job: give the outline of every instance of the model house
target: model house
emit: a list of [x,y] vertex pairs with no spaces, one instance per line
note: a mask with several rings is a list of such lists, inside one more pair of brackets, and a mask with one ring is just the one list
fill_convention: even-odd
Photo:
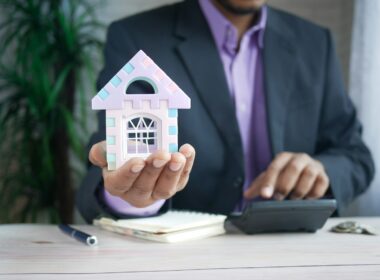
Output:
[[[92,110],[105,110],[106,118],[106,132],[107,154],[108,169],[112,170],[116,169],[122,165],[128,160],[134,157],[140,157],[145,158],[158,149],[162,149],[171,152],[176,152],[178,149],[178,124],[177,119],[178,113],[178,109],[189,109],[191,105],[191,100],[144,52],[140,50],[135,56],[118,71],[115,75],[98,93],[92,100]],[[129,86],[138,81],[143,81],[149,84],[155,93],[127,94]]]

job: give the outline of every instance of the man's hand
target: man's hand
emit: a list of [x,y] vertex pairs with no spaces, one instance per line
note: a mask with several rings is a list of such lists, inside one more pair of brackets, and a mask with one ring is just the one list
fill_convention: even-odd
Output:
[[145,160],[138,158],[134,158],[128,161],[122,166],[116,170],[112,171],[108,171],[105,157],[106,151],[106,145],[104,140],[92,146],[89,155],[89,159],[93,164],[102,168],[105,189],[112,195],[120,197],[134,206],[139,208],[148,206],[160,199],[167,199],[173,196],[177,192],[182,190],[187,184],[194,160],[195,156],[195,150],[191,145],[187,144],[183,145],[178,152],[173,154],[163,151],[158,151],[152,154]]
[[329,187],[329,179],[325,171],[323,166],[319,161],[315,160],[306,154],[284,152],[281,153],[272,161],[267,170],[260,174],[251,185],[244,193],[245,198],[251,199],[257,196],[261,196],[265,198],[273,198],[277,200],[282,200],[288,196],[292,199],[301,199],[305,198],[310,199],[316,199],[322,197]]

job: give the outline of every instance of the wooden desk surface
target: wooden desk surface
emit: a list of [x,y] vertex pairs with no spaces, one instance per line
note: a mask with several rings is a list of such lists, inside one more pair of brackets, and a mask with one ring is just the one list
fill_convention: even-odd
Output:
[[332,225],[344,220],[354,220],[372,225],[380,230],[380,218],[346,218],[342,219],[330,219],[323,229],[314,234],[307,233],[247,235],[237,234],[225,235],[197,241],[173,244],[161,244],[118,235],[90,226],[83,225],[78,228],[97,236],[100,244],[96,247],[89,247],[78,242],[61,233],[56,226],[19,224],[15,225],[0,225],[0,279],[126,279],[195,279],[254,279],[274,279],[280,276],[284,279],[360,279],[380,279],[380,236],[374,236],[332,233],[328,231]]

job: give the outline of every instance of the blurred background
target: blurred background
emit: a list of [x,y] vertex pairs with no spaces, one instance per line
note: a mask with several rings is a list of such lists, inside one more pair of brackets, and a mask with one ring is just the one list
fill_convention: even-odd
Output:
[[[95,81],[98,72],[103,64],[101,53],[107,25],[117,19],[159,6],[179,2],[172,0],[108,0],[104,1],[84,0],[0,0],[0,208],[0,223],[29,222],[83,222],[74,209],[73,195],[85,171],[86,158],[85,147],[90,134],[96,129],[95,115],[90,109],[90,98],[96,94]],[[357,107],[359,117],[364,125],[364,137],[373,154],[376,164],[380,167],[380,129],[378,111],[380,107],[379,80],[380,72],[380,0],[268,0],[269,5],[298,15],[330,29],[333,33],[348,92]],[[343,214],[360,216],[380,215],[380,179],[377,174],[369,191],[357,199]]]

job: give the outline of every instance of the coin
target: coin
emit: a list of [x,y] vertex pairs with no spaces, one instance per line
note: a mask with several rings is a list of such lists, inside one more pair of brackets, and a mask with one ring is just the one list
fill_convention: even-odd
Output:
[[332,228],[331,227],[331,231],[338,233],[350,233],[361,234],[374,235],[378,235],[378,233],[375,228],[369,225],[363,224],[358,223],[358,222],[351,221],[348,221],[340,223]]
[[373,235],[378,235],[378,233],[375,229],[375,228],[369,225],[361,224],[360,227],[362,229],[362,233],[364,234]]

